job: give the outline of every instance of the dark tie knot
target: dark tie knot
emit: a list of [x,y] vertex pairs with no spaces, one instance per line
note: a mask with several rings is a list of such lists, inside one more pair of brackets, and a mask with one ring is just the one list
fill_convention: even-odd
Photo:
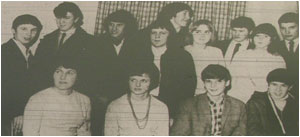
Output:
[[241,46],[241,43],[237,43],[236,46],[239,47]]

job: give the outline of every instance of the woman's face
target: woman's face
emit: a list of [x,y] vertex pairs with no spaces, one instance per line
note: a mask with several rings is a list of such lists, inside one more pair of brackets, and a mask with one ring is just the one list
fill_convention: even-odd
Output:
[[269,35],[261,33],[259,33],[255,35],[253,39],[254,40],[255,48],[256,49],[263,49],[261,48],[265,49],[270,45],[271,41],[271,37]]
[[76,81],[77,77],[77,73],[75,69],[65,68],[63,66],[59,66],[61,67],[58,67],[54,73],[53,78],[54,76],[54,83],[55,87],[61,90],[66,90],[71,89],[74,85]]
[[206,44],[210,41],[212,34],[212,33],[209,29],[207,25],[203,24],[199,25],[192,33],[194,42],[194,44],[199,44],[201,45]]
[[129,79],[129,88],[131,92],[131,94],[139,95],[143,95],[147,94],[149,89],[150,83],[150,79],[149,75],[144,73],[143,75],[142,73],[142,76],[137,75],[133,76],[130,76]]

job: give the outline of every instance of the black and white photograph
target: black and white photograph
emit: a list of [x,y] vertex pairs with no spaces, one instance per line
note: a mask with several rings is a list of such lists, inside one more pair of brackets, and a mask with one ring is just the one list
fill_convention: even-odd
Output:
[[1,136],[299,136],[299,1],[1,1]]

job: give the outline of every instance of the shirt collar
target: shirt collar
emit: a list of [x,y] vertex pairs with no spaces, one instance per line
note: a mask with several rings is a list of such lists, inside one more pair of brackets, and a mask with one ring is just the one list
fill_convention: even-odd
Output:
[[[13,40],[21,51],[24,56],[26,57],[27,56],[26,52],[26,48],[22,43],[15,39],[13,39]],[[33,45],[29,47],[30,52],[31,50],[32,55],[35,55],[35,52],[38,46],[38,44],[40,40],[38,39]]]
[[156,56],[160,56],[166,52],[167,48],[166,46],[161,47],[157,48],[153,46],[151,46],[152,51],[155,57]]
[[243,42],[238,42],[234,40],[232,40],[232,41],[234,45],[238,43],[240,43],[242,45],[240,46],[249,45],[249,39],[246,40],[242,41]]
[[[294,52],[296,48],[297,48],[299,44],[299,38],[297,38],[293,40],[294,44]],[[285,40],[284,39],[285,44],[289,50],[289,42],[291,41]]]
[[75,33],[76,29],[75,27],[73,28],[71,28],[71,29],[64,32],[62,31],[60,31],[61,35],[63,33],[66,33],[66,35],[71,35]]
[[219,100],[215,101],[210,98],[212,98],[211,95],[210,95],[207,93],[206,92],[209,102],[210,100],[210,103],[219,105],[222,104],[225,97],[225,96],[224,92],[223,94]]

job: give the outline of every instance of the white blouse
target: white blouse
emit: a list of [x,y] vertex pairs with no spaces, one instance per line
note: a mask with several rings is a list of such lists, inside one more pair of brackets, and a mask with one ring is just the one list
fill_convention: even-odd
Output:
[[185,45],[185,50],[189,52],[192,56],[194,61],[197,77],[197,86],[196,90],[195,95],[201,94],[206,92],[204,88],[204,86],[203,82],[201,78],[201,74],[204,69],[209,65],[212,64],[218,64],[224,66],[225,66],[225,62],[221,51],[217,48],[209,46],[207,46],[204,48],[203,48],[199,46],[187,45],[186,47]]
[[263,92],[267,91],[268,85],[266,78],[269,72],[275,69],[280,68],[286,68],[286,65],[284,59],[280,56],[273,55],[267,52],[267,50],[245,50],[247,51],[238,52],[232,62],[229,68],[230,71],[232,76],[232,88],[228,93],[228,94],[241,100],[246,103],[250,98],[254,91],[258,91]]

